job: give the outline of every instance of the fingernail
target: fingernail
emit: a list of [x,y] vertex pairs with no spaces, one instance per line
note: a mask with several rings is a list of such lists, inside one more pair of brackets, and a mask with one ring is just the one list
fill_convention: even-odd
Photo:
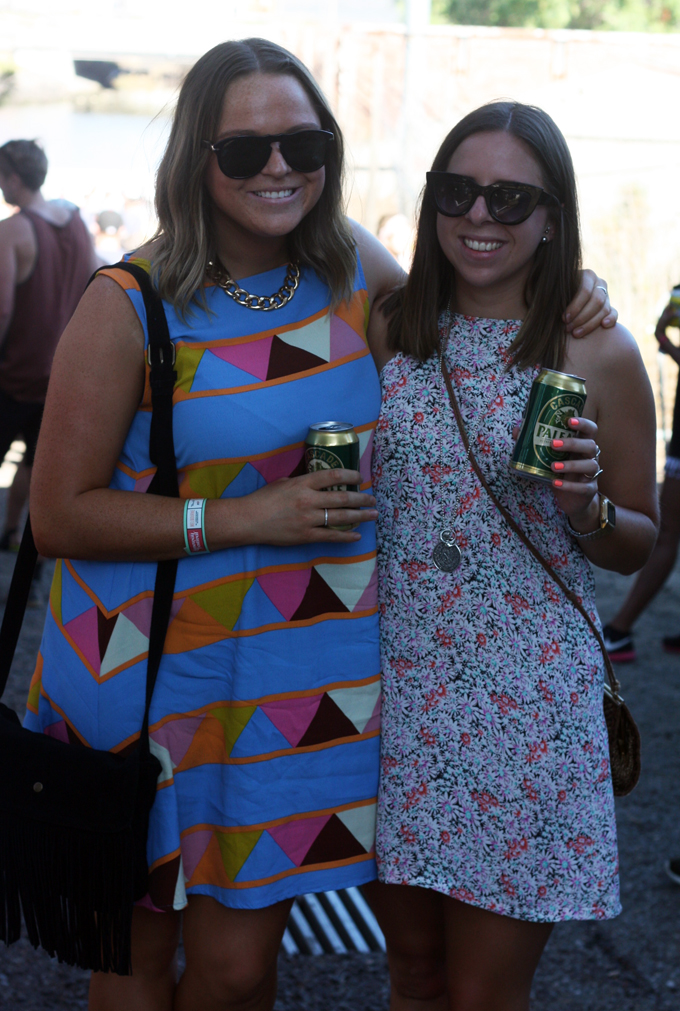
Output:
[[568,419],[568,423],[571,427],[576,428],[578,427],[579,423],[579,419],[575,417],[572,417]]
[[571,321],[572,317],[571,313],[567,313],[565,316],[565,319],[568,324]]
[[554,469],[558,471],[564,470],[564,463],[560,462],[557,462],[553,464]]
[[563,485],[563,481],[557,479],[553,481],[553,486],[557,488],[561,488]]
[[608,317],[603,320],[601,325],[604,327],[608,327],[612,325],[614,321],[610,318]]
[[552,442],[552,446],[555,448],[559,448],[563,447],[564,444],[563,440],[559,439],[553,439]]
[[574,329],[573,333],[575,337],[580,337],[583,333],[584,332],[582,327],[581,327]]

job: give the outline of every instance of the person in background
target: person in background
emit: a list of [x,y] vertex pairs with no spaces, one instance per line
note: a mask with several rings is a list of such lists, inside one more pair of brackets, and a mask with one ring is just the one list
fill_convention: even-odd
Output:
[[[634,661],[637,657],[631,628],[642,613],[666,582],[674,567],[680,541],[680,383],[679,379],[674,408],[672,434],[666,461],[664,482],[660,496],[661,524],[658,539],[649,560],[641,570],[620,609],[603,630],[606,647],[613,662]],[[658,320],[655,332],[661,350],[680,365],[680,348],[673,344],[665,332],[669,326],[678,326],[678,307],[669,302]],[[669,653],[680,654],[680,633],[662,639],[663,649]],[[680,859],[675,880],[680,884]]]
[[404,270],[408,271],[411,263],[415,233],[412,224],[404,214],[394,214],[382,217],[378,226],[377,237],[393,256]]
[[66,200],[46,200],[41,191],[49,164],[44,152],[33,140],[11,140],[0,147],[0,189],[6,203],[17,208],[17,213],[0,222],[0,463],[14,440],[21,436],[26,444],[24,459],[15,476],[15,483],[10,492],[6,521],[0,540],[0,547],[7,549],[15,537],[22,509],[27,498],[31,471],[52,362],[58,341],[80,298],[91,274],[99,266],[90,236],[76,206]]

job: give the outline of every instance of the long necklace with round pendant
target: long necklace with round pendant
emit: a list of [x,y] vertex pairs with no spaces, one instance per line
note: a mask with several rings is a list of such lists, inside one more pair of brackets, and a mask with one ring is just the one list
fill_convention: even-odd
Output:
[[462,559],[462,554],[460,549],[455,540],[455,536],[452,530],[445,529],[440,532],[439,539],[433,550],[432,555],[435,566],[441,571],[448,573],[455,571],[461,563]]
[[[438,540],[432,551],[432,557],[435,567],[443,572],[448,573],[454,572],[460,565],[463,557],[454,530],[445,527],[440,531]],[[448,405],[448,398],[443,380],[443,363],[444,343],[440,331],[439,352],[439,375],[440,393],[445,405]],[[440,493],[441,495],[444,473],[444,416],[448,416],[445,410],[442,415],[442,422],[440,426],[440,452],[441,474]],[[466,456],[469,463],[469,453],[481,425],[488,412],[482,412],[478,426],[468,442],[469,447]],[[445,327],[448,341],[452,325],[450,303],[446,312],[446,323]],[[501,382],[497,379],[494,395],[491,401],[493,404]],[[442,510],[444,504],[442,495]]]

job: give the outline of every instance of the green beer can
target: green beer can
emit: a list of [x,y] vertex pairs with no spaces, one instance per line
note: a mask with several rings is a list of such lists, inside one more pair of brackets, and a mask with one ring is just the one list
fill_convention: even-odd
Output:
[[[360,457],[359,440],[352,424],[333,421],[328,421],[311,425],[305,443],[305,465],[308,473],[326,469],[343,468],[358,471]],[[329,490],[338,490],[359,491],[358,485],[338,485]]]
[[675,308],[675,314],[674,321],[671,325],[680,325],[680,286],[677,286],[672,289],[670,297],[670,304]]
[[551,470],[551,463],[565,460],[568,456],[567,452],[555,450],[552,446],[552,440],[572,437],[574,433],[568,427],[569,418],[582,415],[586,400],[585,381],[579,377],[547,369],[543,369],[533,383],[528,405],[509,467],[523,477],[540,482],[552,482],[557,475]]

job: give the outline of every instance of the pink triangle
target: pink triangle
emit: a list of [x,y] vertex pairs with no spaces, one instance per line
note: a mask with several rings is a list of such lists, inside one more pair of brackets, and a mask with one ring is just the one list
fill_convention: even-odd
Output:
[[153,479],[156,473],[154,472],[136,480],[133,491],[142,493],[146,492]]
[[366,350],[366,340],[337,315],[332,315],[330,325],[330,360],[332,361],[361,350]]
[[370,433],[366,447],[361,455],[359,469],[361,473],[363,482],[370,484],[372,475],[371,470],[372,453],[375,430],[373,429]]
[[195,734],[205,717],[203,714],[199,716],[189,717],[170,721],[151,733],[151,737],[159,744],[167,749],[174,765],[179,766],[193,741]]
[[354,612],[371,609],[377,606],[378,601],[377,592],[378,588],[377,575],[377,565],[373,570],[369,583],[353,609]]
[[304,569],[258,575],[258,582],[266,595],[287,621],[291,620],[303,599],[311,577],[311,569]]
[[374,708],[373,712],[368,722],[364,728],[363,733],[367,733],[375,730],[379,730],[381,726],[381,708],[382,696],[379,692]]
[[77,646],[88,662],[98,675],[100,671],[100,663],[97,614],[97,607],[93,606],[64,625],[64,629]]
[[65,721],[62,719],[46,727],[43,732],[46,735],[68,744],[70,743],[69,740],[68,733]]
[[303,446],[273,455],[260,460],[251,461],[251,466],[257,470],[268,484],[281,478],[290,476],[300,463],[304,452]]
[[267,376],[271,346],[273,338],[269,337],[240,344],[232,344],[210,349],[212,354],[242,370],[247,372],[261,380],[265,380]]
[[213,830],[199,830],[188,834],[182,837],[181,842],[181,846],[182,864],[187,882],[189,882],[208,846],[212,838],[213,834]]
[[310,697],[282,700],[260,705],[260,710],[264,712],[270,720],[292,746],[296,747],[312,721],[320,704],[323,693]]
[[[131,621],[142,634],[149,637],[153,602],[153,597],[144,597],[127,608],[122,612],[127,619]],[[170,622],[176,616],[183,602],[184,598],[174,599],[171,609]]]
[[296,866],[300,866],[311,846],[331,816],[326,815],[318,817],[297,819],[267,830],[275,841]]

